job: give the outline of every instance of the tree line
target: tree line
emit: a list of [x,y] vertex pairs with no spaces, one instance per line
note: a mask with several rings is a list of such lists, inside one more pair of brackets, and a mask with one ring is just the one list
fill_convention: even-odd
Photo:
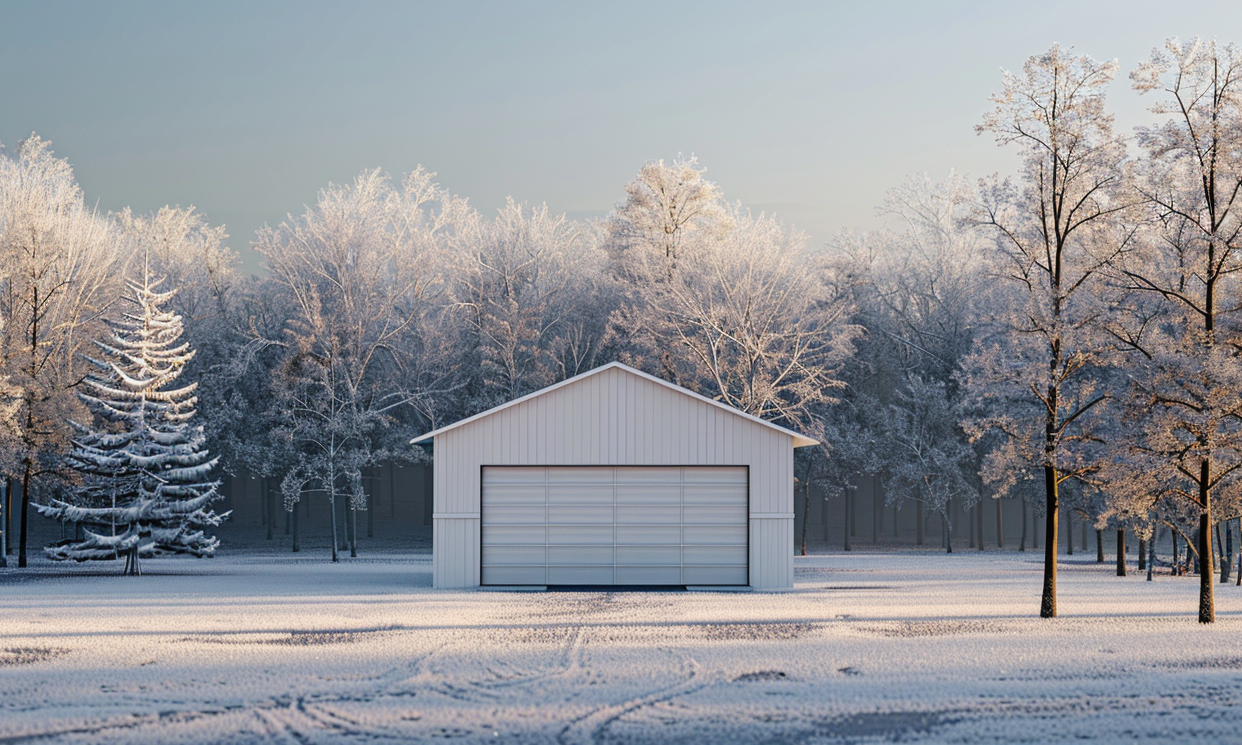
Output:
[[0,160],[0,469],[20,486],[23,526],[28,501],[60,498],[79,476],[67,466],[82,408],[88,346],[103,334],[139,256],[178,293],[168,299],[197,355],[190,365],[207,442],[224,470],[278,479],[287,510],[313,494],[331,503],[334,529],[367,506],[361,471],[378,463],[423,458],[406,444],[410,437],[617,359],[760,417],[805,431],[824,443],[796,458],[798,488],[842,496],[860,474],[881,478],[890,504],[917,503],[950,524],[950,499],[968,508],[986,497],[1021,496],[1046,520],[1042,616],[1055,616],[1058,515],[1067,507],[1102,529],[1132,530],[1150,552],[1156,530],[1166,530],[1196,556],[1201,580],[1200,621],[1213,621],[1214,534],[1239,516],[1242,393],[1237,199],[1242,188],[1242,60],[1233,44],[1171,40],[1129,74],[1134,94],[1150,98],[1155,121],[1129,136],[1115,130],[1106,95],[1120,67],[1053,46],[1004,79],[976,130],[1022,156],[1017,173],[983,179],[914,177],[892,190],[879,209],[884,229],[842,233],[822,247],[780,220],[727,200],[693,157],[646,163],[624,190],[608,218],[581,222],[515,201],[484,215],[421,168],[398,179],[376,169],[322,189],[315,204],[252,237],[267,271],[245,276],[224,232],[193,209],[167,207],[147,216],[89,210],[69,166],[35,135]]

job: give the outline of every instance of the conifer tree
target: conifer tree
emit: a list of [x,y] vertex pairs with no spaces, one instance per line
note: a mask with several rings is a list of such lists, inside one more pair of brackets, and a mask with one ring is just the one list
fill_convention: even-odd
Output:
[[218,481],[208,480],[217,460],[209,457],[202,427],[190,424],[196,413],[196,383],[170,389],[195,353],[181,340],[183,325],[180,315],[161,309],[177,291],[159,291],[146,261],[141,282],[130,281],[127,300],[136,309],[111,322],[111,340],[94,342],[103,355],[87,359],[94,370],[82,382],[81,400],[91,409],[102,426],[94,429],[71,421],[77,433],[68,462],[81,476],[81,482],[63,499],[54,499],[39,508],[43,514],[67,522],[85,524],[85,537],[66,540],[46,547],[45,554],[53,560],[107,560],[126,557],[126,574],[139,575],[139,559],[164,554],[187,554],[199,557],[212,557],[219,541],[201,529],[218,525],[229,513],[217,514],[209,506],[220,498]]

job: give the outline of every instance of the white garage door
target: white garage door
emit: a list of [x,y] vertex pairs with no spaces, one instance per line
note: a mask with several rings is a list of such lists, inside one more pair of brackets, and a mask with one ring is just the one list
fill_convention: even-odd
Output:
[[482,585],[748,585],[748,484],[746,467],[484,467],[482,482]]

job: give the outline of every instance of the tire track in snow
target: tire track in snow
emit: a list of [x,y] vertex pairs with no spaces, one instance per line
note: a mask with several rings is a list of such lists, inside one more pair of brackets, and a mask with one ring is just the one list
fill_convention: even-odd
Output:
[[700,667],[697,661],[689,654],[667,647],[658,647],[657,650],[676,656],[678,660],[682,679],[672,684],[657,687],[646,693],[615,704],[600,707],[583,716],[574,719],[557,733],[556,740],[559,745],[574,745],[578,743],[590,743],[594,745],[604,742],[609,728],[623,717],[647,707],[665,702],[684,695],[692,694],[709,686],[711,682],[699,680]]

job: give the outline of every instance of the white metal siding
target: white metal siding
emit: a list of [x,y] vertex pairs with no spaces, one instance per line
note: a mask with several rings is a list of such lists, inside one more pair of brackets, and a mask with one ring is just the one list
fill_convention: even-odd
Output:
[[793,449],[791,436],[615,367],[435,436],[435,583],[437,587],[468,587],[480,585],[479,540],[483,466],[513,465],[572,466],[749,466],[750,584],[757,588],[791,587],[793,578]]
[[748,528],[746,468],[730,467],[559,467],[484,467],[482,475],[482,548],[481,583],[490,585],[748,585]]

